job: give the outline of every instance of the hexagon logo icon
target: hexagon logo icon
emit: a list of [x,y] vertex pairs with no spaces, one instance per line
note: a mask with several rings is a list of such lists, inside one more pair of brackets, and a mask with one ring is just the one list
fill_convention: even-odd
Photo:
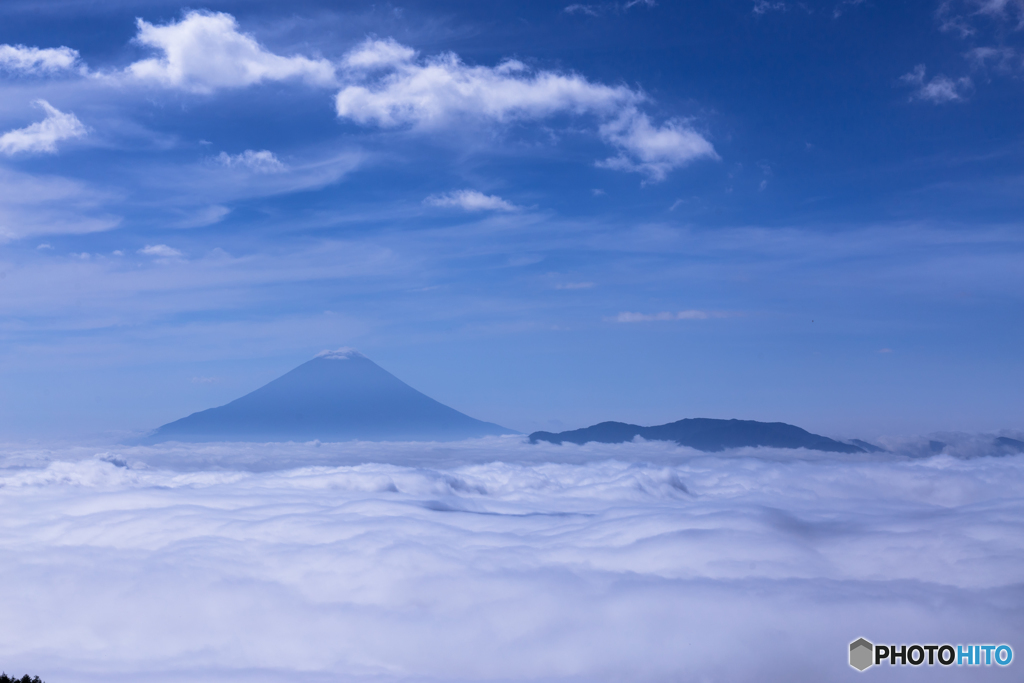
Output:
[[849,664],[859,671],[863,671],[873,665],[873,644],[864,638],[860,638],[850,644]]

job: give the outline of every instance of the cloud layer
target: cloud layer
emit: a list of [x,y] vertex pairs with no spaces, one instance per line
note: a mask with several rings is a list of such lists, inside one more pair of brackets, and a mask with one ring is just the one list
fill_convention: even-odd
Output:
[[[751,449],[712,457],[665,444],[571,447],[528,446],[519,439],[494,439],[446,445],[396,444],[217,445],[158,449],[5,449],[0,466],[3,565],[0,609],[21,617],[0,623],[0,658],[13,667],[94,682],[116,676],[162,680],[406,680],[765,680],[764,671],[786,671],[786,680],[838,680],[848,673],[845,645],[858,636],[886,641],[1004,642],[1022,629],[1020,586],[1023,456],[956,460],[944,455],[920,460]],[[970,680],[977,669],[943,670],[950,680]]]

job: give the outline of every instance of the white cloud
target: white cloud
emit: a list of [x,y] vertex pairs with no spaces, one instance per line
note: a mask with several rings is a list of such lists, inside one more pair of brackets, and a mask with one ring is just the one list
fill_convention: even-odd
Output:
[[415,52],[393,41],[372,40],[362,44],[346,56],[344,62],[374,68],[378,73],[360,73],[336,95],[337,115],[360,124],[391,128],[407,126],[420,131],[429,131],[459,123],[504,123],[540,120],[557,114],[594,115],[604,122],[598,128],[599,137],[620,150],[620,155],[600,162],[601,167],[645,173],[652,180],[662,180],[668,172],[698,158],[718,158],[711,143],[684,121],[672,120],[660,126],[653,125],[648,115],[637,108],[646,96],[627,87],[593,83],[578,74],[531,70],[521,62],[511,59],[493,67],[465,65],[453,52],[425,59],[416,59]]
[[467,211],[482,211],[486,210],[497,211],[515,211],[518,207],[496,195],[486,195],[480,192],[472,190],[461,190],[443,194],[433,195],[425,199],[424,203],[430,206],[441,207],[454,207],[461,208]]
[[87,132],[85,127],[74,114],[61,112],[44,100],[37,100],[36,104],[46,112],[46,119],[21,129],[9,131],[0,136],[0,151],[8,156],[20,153],[55,153],[57,149],[57,142],[84,136]]
[[560,283],[555,285],[555,289],[566,290],[580,290],[593,288],[596,284],[593,282],[568,282],[566,283]]
[[1014,24],[1010,30],[1024,30],[1024,0],[944,0],[940,3],[937,13],[940,23],[941,30],[958,32],[963,39],[994,27],[999,33],[1005,33],[1006,28],[1005,24]]
[[576,14],[578,13],[598,17],[602,12],[599,6],[575,3],[565,7],[563,11],[568,14]]
[[[18,589],[0,591],[0,611],[23,618],[0,620],[0,642],[7,662],[46,662],[49,680],[145,680],[158,670],[198,683],[239,680],[460,681],[765,681],[765,671],[790,672],[767,680],[834,681],[850,678],[844,647],[859,635],[900,642],[901,633],[957,644],[1019,632],[1023,455],[960,460],[946,455],[922,458],[750,449],[707,455],[661,443],[532,447],[518,439],[495,439],[453,444],[214,444],[156,449],[88,446],[38,449],[5,446],[0,457],[5,529],[0,538],[5,583]],[[958,671],[949,670],[955,680],[978,680],[978,670]]]
[[941,74],[934,77],[930,80],[926,80],[926,69],[923,64],[915,66],[913,70],[900,78],[901,82],[915,89],[910,98],[931,102],[937,104],[960,101],[970,92],[973,84],[969,77],[963,77],[955,81]]
[[966,57],[973,67],[981,69],[993,68],[997,71],[1008,72],[1021,68],[1024,64],[1013,47],[990,47],[986,46],[974,48],[968,51]]
[[772,2],[768,0],[755,0],[753,10],[752,10],[754,14],[761,15],[774,11],[779,11],[783,12],[788,11],[789,7],[785,2],[778,1],[776,2]]
[[659,127],[653,126],[646,114],[632,109],[613,120],[602,125],[598,131],[603,139],[622,150],[622,154],[596,163],[598,167],[645,173],[652,181],[659,181],[665,178],[669,171],[701,158],[719,159],[710,141],[682,122],[670,121]]
[[360,45],[346,54],[342,62],[347,69],[354,71],[369,71],[392,68],[411,62],[416,57],[416,51],[399,43],[391,38],[386,39],[368,39]]
[[27,47],[23,45],[16,45],[2,44],[0,48],[0,69],[27,74],[50,74],[58,72],[73,70],[79,58],[79,52],[68,47],[48,48]]
[[234,16],[224,13],[191,11],[180,21],[158,26],[137,18],[138,31],[135,42],[161,52],[160,56],[135,62],[128,67],[127,73],[135,78],[168,87],[199,93],[209,93],[218,89],[244,87],[267,81],[300,79],[317,86],[335,85],[335,68],[329,61],[301,56],[284,57],[268,51],[251,36],[240,32]]
[[286,166],[271,152],[267,150],[256,151],[252,150],[247,150],[237,155],[229,155],[223,151],[215,158],[216,162],[227,167],[242,167],[258,173],[278,173],[286,170]]
[[182,252],[162,243],[157,245],[147,245],[137,251],[138,253],[161,258],[176,258],[182,256]]
[[663,312],[651,314],[647,314],[635,312],[620,312],[612,321],[622,323],[661,321],[692,320],[701,320],[705,319],[727,317],[727,314],[719,312],[712,312],[697,310],[684,310],[676,312]]
[[564,13],[571,14],[584,14],[596,17],[611,13],[627,12],[634,7],[639,6],[650,8],[657,6],[656,0],[629,0],[622,3],[611,2],[607,2],[596,4],[586,4],[576,3],[566,6],[563,10]]
[[174,227],[181,228],[192,228],[203,227],[215,224],[224,219],[232,211],[227,207],[219,204],[215,204],[184,212],[186,216],[170,224]]
[[382,127],[411,126],[423,129],[437,128],[461,120],[475,120],[499,122],[540,119],[557,113],[614,113],[624,105],[643,98],[624,86],[609,86],[591,83],[581,76],[543,71],[532,74],[522,62],[510,60],[493,67],[465,65],[455,54],[447,53],[421,62],[405,61],[391,64],[389,72],[367,84],[351,84],[341,90],[336,97],[337,115],[362,124],[374,124]]
[[1001,20],[1012,21],[1016,21],[1018,29],[1024,27],[1024,0],[968,0],[968,3],[976,8],[976,13]]

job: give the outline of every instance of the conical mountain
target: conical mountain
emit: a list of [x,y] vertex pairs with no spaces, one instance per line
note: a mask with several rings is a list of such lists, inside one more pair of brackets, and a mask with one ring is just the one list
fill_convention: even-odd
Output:
[[418,392],[352,348],[323,353],[257,390],[225,405],[198,412],[160,427],[144,441],[151,443],[170,441],[262,441],[419,440],[454,440],[484,436],[517,433],[497,425],[474,419]]

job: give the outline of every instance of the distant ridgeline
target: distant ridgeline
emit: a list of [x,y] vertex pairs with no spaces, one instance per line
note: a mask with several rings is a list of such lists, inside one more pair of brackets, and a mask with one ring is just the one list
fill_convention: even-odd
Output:
[[747,420],[694,418],[657,426],[645,427],[619,422],[604,422],[585,428],[555,434],[541,431],[529,435],[531,443],[543,441],[559,444],[566,442],[580,444],[589,442],[610,443],[622,443],[631,441],[638,436],[646,440],[659,441],[670,441],[702,451],[715,452],[730,448],[749,447],[804,448],[822,451],[849,453],[877,452],[884,450],[865,442],[845,443],[808,432],[798,427],[780,422],[768,423]]
[[518,433],[498,425],[474,419],[415,390],[355,350],[342,349],[323,353],[264,386],[226,405],[202,411],[161,426],[140,443],[236,441],[313,441],[372,440],[376,441],[429,440],[449,441],[485,436]]

